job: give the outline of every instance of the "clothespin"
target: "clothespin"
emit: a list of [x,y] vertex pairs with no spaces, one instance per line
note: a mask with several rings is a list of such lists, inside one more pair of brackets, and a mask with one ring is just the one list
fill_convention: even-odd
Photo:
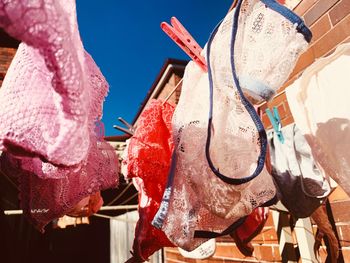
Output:
[[120,126],[116,125],[113,126],[113,128],[117,129],[126,133],[132,136],[134,135],[134,127],[122,118],[120,117],[118,117],[118,120],[124,124],[127,128],[124,128]]
[[207,65],[205,59],[201,54],[202,49],[199,45],[185,28],[179,21],[176,17],[171,17],[171,25],[165,22],[162,22],[161,25],[162,30],[191,58],[194,62],[206,72],[207,70]]
[[278,111],[277,107],[273,107],[273,115],[269,108],[266,109],[266,113],[272,125],[274,130],[276,133],[279,140],[283,145],[284,141],[284,137],[283,134],[281,130],[282,126],[280,117]]

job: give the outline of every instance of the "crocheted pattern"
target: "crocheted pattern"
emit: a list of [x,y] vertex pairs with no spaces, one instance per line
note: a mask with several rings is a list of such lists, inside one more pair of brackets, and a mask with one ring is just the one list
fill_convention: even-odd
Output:
[[[235,64],[237,73],[239,77],[240,84],[246,93],[256,100],[269,99],[273,96],[276,90],[280,88],[287,79],[292,71],[298,58],[307,48],[308,44],[303,35],[296,30],[297,24],[293,25],[293,23],[280,14],[270,8],[260,1],[256,0],[249,0],[242,3],[240,19],[239,20],[239,29],[237,33],[234,59],[240,62]],[[232,18],[223,23],[221,36],[216,38],[222,43],[229,43],[230,34],[224,32],[232,28]],[[215,59],[222,60],[223,65],[227,65],[228,56],[216,56]],[[220,74],[216,76],[220,79]]]
[[[41,160],[30,158],[15,159],[11,154],[5,153],[1,156],[1,169],[11,175],[17,177],[20,183],[20,202],[25,215],[33,224],[37,228],[43,232],[46,225],[53,220],[67,214],[79,215],[78,210],[89,204],[90,208],[85,215],[95,212],[102,205],[101,200],[82,200],[102,190],[118,186],[118,159],[113,148],[107,142],[101,141],[99,142],[94,142],[94,146],[90,149],[87,161],[80,169],[71,169],[68,173],[66,168],[56,168],[57,170],[64,169],[65,177],[61,179],[43,179],[39,177],[30,170],[30,162],[37,163]],[[24,161],[26,169],[22,169]]]
[[151,225],[153,218],[158,210],[164,191],[169,171],[173,146],[173,142],[171,128],[171,119],[174,111],[174,107],[167,103],[157,100],[152,100],[139,117],[136,130],[129,141],[126,157],[123,162],[127,170],[126,178],[134,178],[133,182],[139,193],[139,220],[136,226],[135,233],[135,238],[133,246],[133,256],[140,261],[144,261],[155,252],[163,247],[168,247],[173,245],[161,230],[157,229]]
[[68,213],[78,215],[82,213],[86,215],[97,211],[102,204],[102,200],[97,193],[101,190],[114,187],[118,184],[118,159],[112,147],[102,139],[103,132],[98,132],[96,128],[102,114],[102,104],[108,91],[108,84],[94,61],[84,49],[80,39],[76,16],[75,0],[4,1],[0,0],[0,26],[12,36],[22,41],[6,75],[0,93],[0,150],[7,151],[2,157],[2,168],[16,174],[20,182],[20,193],[21,203],[24,213],[41,232],[47,223]]
[[[51,0],[23,1],[18,0],[10,1],[1,0],[0,5],[0,26],[12,36],[26,43],[21,44],[4,80],[0,93],[0,150],[6,150],[17,156],[37,156],[58,165],[75,165],[86,159],[89,148],[89,129],[95,120],[96,116],[101,115],[101,107],[98,102],[106,96],[108,86],[103,83],[96,89],[96,81],[104,79],[92,60],[84,51],[80,38],[77,24],[75,8],[75,1],[60,0],[56,1]],[[97,73],[90,72],[93,67],[97,68]],[[94,117],[88,114],[92,109]]]
[[[174,177],[169,179],[161,207],[153,222],[155,226],[160,227],[174,244],[186,250],[192,250],[204,242],[207,238],[194,238],[197,230],[211,231],[221,233],[241,218],[251,213],[253,209],[271,200],[276,194],[275,184],[265,168],[254,180],[238,185],[233,185],[225,183],[215,175],[209,166],[206,154],[209,100],[209,77],[191,61],[186,68],[183,83],[181,96],[173,118],[173,127],[175,147]],[[260,150],[260,143],[257,129],[250,115],[242,103],[233,76],[231,65],[231,44],[234,11],[227,15],[218,30],[211,44],[210,61],[214,86],[211,139],[209,151],[212,161],[220,172],[230,178],[240,179],[249,176],[255,170]],[[308,44],[302,34],[298,33],[295,26],[283,16],[256,0],[244,1],[240,11],[234,54],[234,62],[240,83],[240,76],[249,75],[255,83],[263,83],[272,93],[287,78],[295,63],[297,55]],[[258,37],[260,31],[267,33],[265,26],[257,25],[255,29],[251,27],[259,19],[274,30],[274,37]],[[290,69],[276,70],[281,60],[287,59]],[[258,66],[253,65],[256,52],[260,54]],[[285,47],[282,43],[293,42]],[[289,30],[285,30],[283,25],[288,25]],[[274,53],[275,44],[279,51]],[[254,73],[257,68],[260,74]],[[251,50],[250,45],[254,46]]]

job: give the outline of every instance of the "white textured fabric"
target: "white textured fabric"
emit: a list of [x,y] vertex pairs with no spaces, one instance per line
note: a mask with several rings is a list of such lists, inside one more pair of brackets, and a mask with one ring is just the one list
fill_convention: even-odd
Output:
[[268,132],[268,137],[271,163],[272,167],[272,174],[278,190],[279,198],[292,215],[296,218],[304,218],[308,217],[324,202],[331,191],[330,185],[316,164],[313,158],[310,147],[303,135],[295,124],[292,124],[282,128],[282,133],[284,137],[284,143],[280,142],[276,133],[273,129]]
[[329,56],[318,60],[307,69],[300,78],[291,85],[286,91],[287,99],[295,121],[310,145],[315,159],[321,166],[327,175],[331,176],[345,191],[350,196],[350,110],[349,101],[350,93],[349,89],[350,77],[349,71],[350,67],[350,44],[343,44],[337,48],[335,52]]
[[[159,214],[163,215],[167,209],[168,213],[163,224],[156,215],[154,225],[160,225],[171,241],[178,246],[186,250],[193,250],[207,239],[194,237],[195,231],[201,230],[221,233],[239,219],[251,213],[253,209],[271,200],[277,192],[271,177],[265,168],[258,177],[247,183],[236,185],[226,184],[214,174],[208,164],[206,149],[209,103],[209,85],[208,74],[203,72],[195,63],[190,62],[186,68],[183,83],[181,96],[173,118],[173,126],[176,162],[173,184],[165,190],[164,200],[170,199],[169,203],[160,208]],[[213,74],[214,85],[212,134],[209,152],[214,165],[223,174],[230,178],[238,179],[250,176],[256,168],[260,150],[258,131],[250,115],[242,103],[233,78],[231,63],[231,41],[234,10],[225,17],[211,45],[210,62]],[[303,36],[297,32],[296,27],[283,16],[255,0],[248,0],[243,2],[239,18],[234,57],[239,80],[243,77],[242,85],[258,98],[268,98],[285,81],[293,67],[297,57],[307,44]]]
[[209,258],[214,255],[216,248],[216,243],[215,239],[210,239],[194,250],[190,252],[188,252],[180,248],[179,249],[180,254],[184,257],[186,258],[197,259],[204,259]]
[[[296,31],[296,26],[277,12],[265,6],[262,2],[255,0],[249,0],[242,3],[241,12],[245,12],[245,16],[241,16],[239,29],[237,35],[236,50],[235,54],[236,68],[242,88],[253,98],[257,100],[263,99],[268,100],[273,96],[276,90],[282,86],[289,76],[295,65],[297,59],[302,52],[306,50],[308,43],[305,41],[304,36]],[[230,29],[233,21],[230,19],[225,22],[224,28]],[[222,65],[228,65],[229,56],[222,56],[223,61]],[[219,42],[227,43],[228,34],[222,34],[223,38]]]

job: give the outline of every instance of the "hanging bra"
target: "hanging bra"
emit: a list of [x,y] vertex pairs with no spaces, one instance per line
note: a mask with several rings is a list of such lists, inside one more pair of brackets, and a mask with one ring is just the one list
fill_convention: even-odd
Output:
[[[245,97],[244,93],[248,88],[240,78],[242,74],[256,76],[248,83],[257,83],[275,90],[286,80],[302,51],[306,49],[311,33],[301,25],[302,21],[289,10],[273,1],[251,1],[239,1],[237,8],[226,16],[222,23],[217,26],[209,39],[207,47],[208,75],[203,72],[192,62],[186,67],[181,96],[173,118],[173,127],[175,147],[167,187],[164,193],[161,206],[153,221],[154,226],[162,229],[174,244],[187,250],[192,250],[210,238],[230,233],[242,223],[247,215],[258,206],[269,205],[275,201],[276,190],[271,177],[264,167],[266,151],[266,134],[262,124],[252,105]],[[246,60],[251,51],[248,46],[257,44],[269,47],[277,42],[279,49],[275,48],[272,56],[264,56],[263,49],[255,49],[261,52],[262,64],[270,65],[264,71],[254,75],[255,67],[249,67]],[[261,32],[272,36],[261,38],[265,41],[260,43],[254,40],[260,38]],[[281,70],[271,71],[282,62],[286,62]],[[278,81],[272,81],[277,72],[279,76]],[[245,30],[252,31],[248,34]],[[260,36],[254,38],[254,34]]]

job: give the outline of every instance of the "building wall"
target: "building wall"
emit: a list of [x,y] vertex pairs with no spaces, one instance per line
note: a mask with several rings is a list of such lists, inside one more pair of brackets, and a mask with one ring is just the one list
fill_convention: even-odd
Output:
[[1,86],[6,73],[9,66],[15,54],[17,49],[16,48],[6,47],[0,47],[0,86]]
[[[310,65],[319,58],[326,56],[335,50],[338,45],[350,41],[350,0],[304,0],[295,8],[295,12],[303,17],[306,23],[310,28],[313,34],[313,38],[309,48],[300,58],[295,68],[286,84],[280,90],[281,94],[269,103],[262,105],[263,112],[268,106],[271,110],[273,106],[277,106],[282,119],[282,124],[287,125],[294,122],[285,94],[283,90],[294,82],[295,79]],[[350,212],[349,214],[350,201],[349,197],[342,191],[340,187],[338,187],[331,195],[329,199],[331,208],[329,216],[334,218],[336,228],[340,243],[342,247],[342,255],[345,262],[350,262]],[[268,128],[272,128],[266,114],[263,114],[263,119],[264,125]],[[325,247],[321,248],[321,256],[324,261],[325,258]]]
[[[293,9],[296,13],[304,18],[305,22],[310,28],[313,34],[313,38],[307,51],[301,56],[288,80],[285,84],[278,92],[278,94],[271,102],[261,105],[261,110],[265,111],[266,107],[270,107],[277,106],[284,126],[293,123],[294,121],[285,96],[284,89],[293,83],[296,78],[310,65],[317,59],[327,55],[333,51],[339,44],[350,41],[350,0],[303,0]],[[253,245],[255,249],[253,256],[248,258],[242,256],[230,238],[226,237],[218,240],[216,253],[210,259],[202,260],[184,259],[176,248],[165,249],[166,262],[214,262],[281,262],[282,260],[278,247],[278,237],[273,222],[271,212],[269,218],[261,234],[256,237],[253,241]],[[350,262],[350,215],[349,210],[350,204],[350,200],[346,194],[338,187],[330,196],[330,204],[331,210],[328,216],[333,217],[341,246],[342,246],[340,262]],[[321,262],[326,262],[327,253],[324,242],[320,252]],[[268,129],[272,128],[267,116],[264,113],[262,117],[265,127]],[[293,231],[293,247],[297,249],[298,245],[295,236]],[[316,228],[314,224],[313,230],[316,234]],[[300,258],[296,261],[302,262]],[[292,4],[295,6],[295,0]]]
[[172,104],[175,105],[177,104],[181,91],[181,86],[179,87],[173,92],[173,88],[174,89],[178,83],[182,78],[183,77],[174,73],[169,79],[167,83],[165,85],[158,97],[158,99],[165,100],[172,91],[173,93],[168,99],[167,101]]

